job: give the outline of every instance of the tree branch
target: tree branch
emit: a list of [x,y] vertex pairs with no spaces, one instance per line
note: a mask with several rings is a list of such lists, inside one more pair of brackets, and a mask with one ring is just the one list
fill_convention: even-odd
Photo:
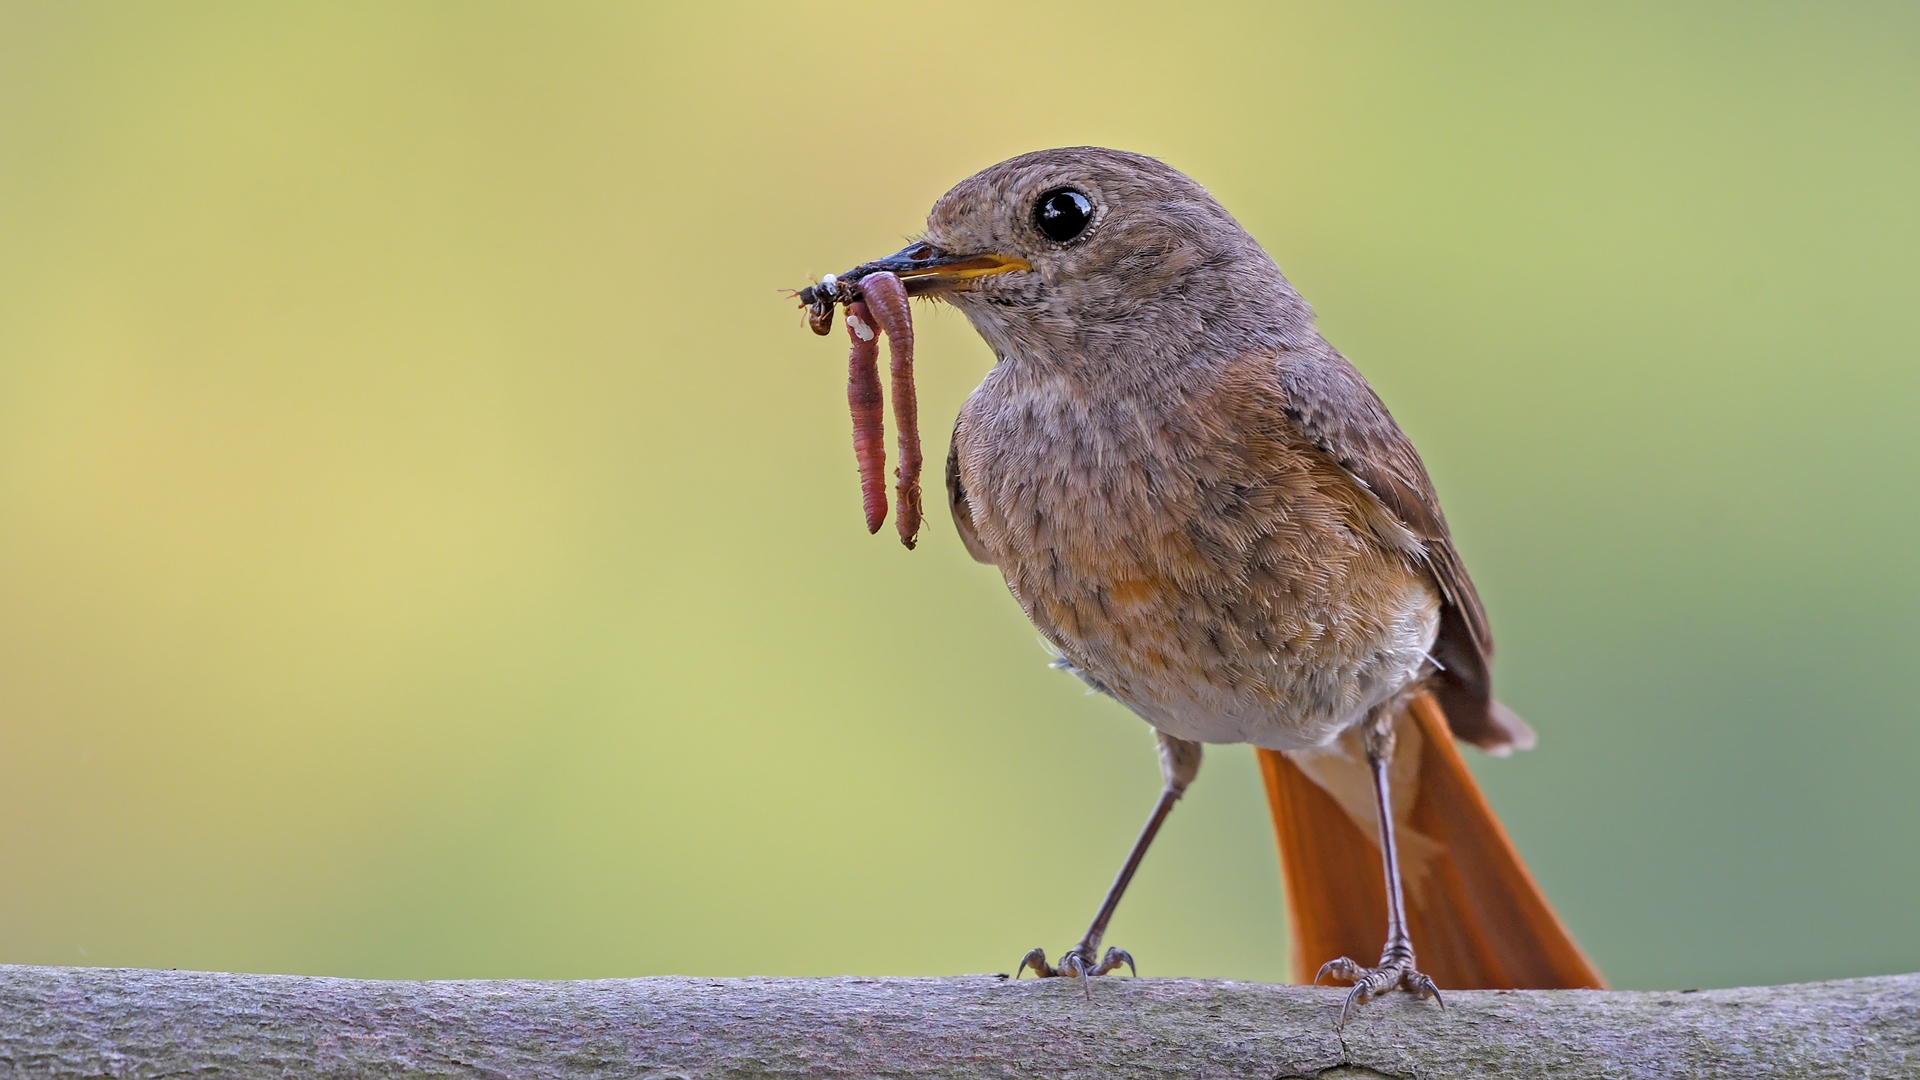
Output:
[[1344,1031],[1335,1027],[1342,991],[1222,981],[1102,978],[1090,1003],[1068,979],[1011,982],[998,977],[775,979],[650,978],[572,982],[498,981],[400,982],[145,970],[0,966],[0,1067],[35,1077],[216,1075],[226,1077],[351,1076],[463,1077],[522,1080],[552,1077],[1001,1077],[1033,1073],[1063,1077],[1920,1077],[1920,974],[1764,988],[1668,992],[1450,992],[1446,1010],[1396,994],[1358,1009]]

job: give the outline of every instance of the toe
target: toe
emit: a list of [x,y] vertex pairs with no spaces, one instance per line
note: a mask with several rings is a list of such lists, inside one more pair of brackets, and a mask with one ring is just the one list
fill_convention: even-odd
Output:
[[1337,982],[1355,982],[1365,971],[1349,958],[1343,956],[1322,965],[1315,977],[1314,985],[1319,985],[1323,980],[1330,979]]
[[1436,985],[1429,976],[1410,969],[1403,983],[1405,988],[1420,998],[1434,1000],[1444,1011],[1445,1003]]
[[1087,999],[1091,1000],[1091,990],[1088,978],[1089,968],[1084,958],[1076,951],[1070,951],[1062,957],[1058,966],[1058,975],[1078,978]]
[[1040,977],[1050,977],[1060,974],[1047,961],[1045,952],[1043,948],[1036,947],[1025,954],[1017,968],[1014,977],[1018,978],[1030,968]]
[[1117,970],[1123,963],[1128,968],[1133,977],[1138,977],[1134,960],[1127,951],[1117,948],[1109,947],[1106,952],[1101,962],[1092,974],[1101,975]]
[[1352,1009],[1357,1005],[1363,1005],[1373,998],[1365,979],[1355,984],[1345,997],[1338,1021],[1338,1026],[1344,1026]]

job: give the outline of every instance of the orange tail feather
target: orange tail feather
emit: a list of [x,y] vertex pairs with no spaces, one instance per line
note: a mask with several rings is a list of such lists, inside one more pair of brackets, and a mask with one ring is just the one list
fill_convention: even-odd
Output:
[[[1409,930],[1421,969],[1443,989],[1604,987],[1604,980],[1569,935],[1529,873],[1468,770],[1435,700],[1424,693],[1413,701],[1407,721],[1420,730],[1418,784],[1411,810],[1397,823],[1437,843],[1418,886],[1407,889]],[[1382,951],[1387,920],[1380,852],[1371,832],[1360,829],[1332,795],[1282,752],[1258,750],[1285,878],[1292,935],[1292,966],[1295,979],[1310,983],[1323,962],[1343,955],[1369,965]]]

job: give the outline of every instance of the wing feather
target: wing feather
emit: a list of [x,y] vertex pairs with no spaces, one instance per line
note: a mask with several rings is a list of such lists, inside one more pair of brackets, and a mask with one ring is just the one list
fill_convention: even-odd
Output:
[[1454,544],[1431,481],[1420,456],[1372,388],[1346,358],[1328,347],[1324,352],[1283,354],[1276,366],[1285,412],[1295,429],[1377,498],[1421,544],[1423,559],[1442,598],[1441,620],[1432,656],[1442,669],[1431,684],[1455,736],[1490,750],[1531,746],[1533,734],[1518,717],[1493,701],[1490,668],[1494,647],[1484,608]]
[[945,467],[945,474],[949,506],[957,532],[970,555],[979,562],[995,566],[995,561],[980,542],[973,521],[967,493],[960,472],[959,453],[964,412],[957,420]]

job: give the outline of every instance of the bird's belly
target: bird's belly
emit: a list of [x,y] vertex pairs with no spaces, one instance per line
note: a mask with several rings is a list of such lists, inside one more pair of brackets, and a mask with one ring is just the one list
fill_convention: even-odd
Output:
[[1427,672],[1438,625],[1439,598],[1425,568],[1380,531],[1378,501],[1315,448],[1278,429],[1258,437],[1229,437],[1201,420],[1232,406],[1232,393],[1149,407],[1150,398],[1089,398],[1041,381],[1027,388],[991,377],[968,403],[954,438],[973,530],[1030,618],[1077,672],[1171,735],[1202,742],[1246,742],[1281,750],[1322,745]]
[[1329,560],[1337,570],[1308,562],[1266,577],[1267,589],[1236,588],[1231,581],[1200,582],[1148,576],[1140,567],[1090,566],[1070,557],[1049,561],[1041,574],[1030,564],[1008,569],[1008,584],[1072,669],[1170,735],[1208,743],[1242,743],[1293,751],[1323,745],[1428,672],[1438,621],[1438,598],[1424,576],[1390,558]]
[[1045,527],[1027,537],[999,530],[996,562],[1029,617],[1079,675],[1125,703],[1159,729],[1187,740],[1217,743],[1246,742],[1283,751],[1323,745],[1428,672],[1440,601],[1424,570],[1347,523],[1338,500],[1310,489],[1272,509],[1256,529],[1223,528],[1218,514],[1189,515],[1156,499],[1126,510],[1110,505],[1098,513],[1042,512]]

